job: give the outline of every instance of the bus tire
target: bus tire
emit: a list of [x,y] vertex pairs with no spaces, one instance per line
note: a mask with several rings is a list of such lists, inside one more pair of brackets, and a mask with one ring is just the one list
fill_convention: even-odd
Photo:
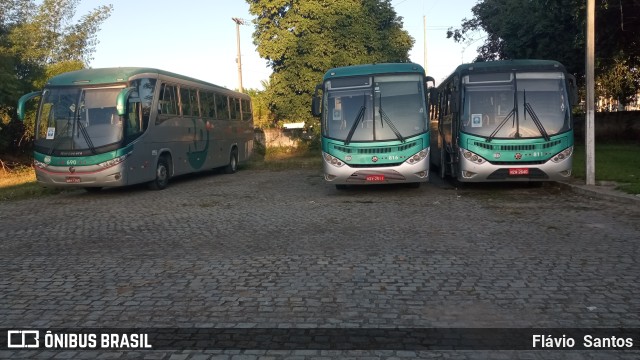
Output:
[[232,174],[236,172],[237,172],[238,164],[238,152],[236,148],[234,148],[231,152],[230,156],[229,163],[224,169],[225,174]]
[[162,190],[166,188],[168,184],[169,180],[169,168],[168,163],[165,157],[160,157],[158,161],[155,175],[155,179],[149,183],[149,188],[153,190]]

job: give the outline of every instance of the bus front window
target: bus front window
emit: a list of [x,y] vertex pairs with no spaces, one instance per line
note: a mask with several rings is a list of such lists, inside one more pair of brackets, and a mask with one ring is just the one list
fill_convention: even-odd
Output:
[[564,78],[561,73],[517,73],[510,75],[506,81],[504,74],[498,74],[492,79],[489,74],[484,76],[481,80],[475,81],[470,75],[464,78],[465,83],[463,95],[463,108],[460,127],[462,132],[492,138],[533,138],[550,136],[567,131],[571,128],[568,98],[564,83]]
[[36,146],[47,153],[55,151],[75,151],[90,150],[94,152],[103,146],[121,142],[123,135],[123,126],[121,117],[117,115],[116,106],[116,98],[122,87],[112,88],[49,88],[44,91],[37,121]]
[[359,81],[355,78],[330,80],[325,90],[324,107],[323,132],[324,136],[340,140],[360,142],[371,141],[378,141],[399,140],[425,132],[427,128],[427,115],[424,92],[424,87],[421,75],[385,75],[372,78],[367,77]]

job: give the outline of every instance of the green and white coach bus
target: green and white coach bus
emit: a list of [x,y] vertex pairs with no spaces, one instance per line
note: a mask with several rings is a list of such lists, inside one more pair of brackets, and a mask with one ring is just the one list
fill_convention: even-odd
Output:
[[567,73],[563,65],[555,61],[541,60],[508,60],[462,64],[431,93],[430,126],[432,134],[431,141],[431,162],[437,167],[442,178],[448,175],[460,182],[509,181],[555,181],[567,179],[571,175],[574,140],[572,106],[576,100],[575,78]]
[[147,182],[152,189],[164,189],[173,176],[222,167],[229,173],[235,172],[239,162],[249,158],[253,148],[253,127],[250,96],[188,77],[152,68],[104,68],[82,70],[65,73],[51,78],[42,91],[26,94],[18,102],[18,115],[21,120],[25,118],[25,103],[32,98],[40,97],[35,126],[34,166],[38,182],[46,186],[85,187],[88,191]]
[[[324,76],[322,84],[318,85],[312,103],[312,113],[321,118],[323,168],[325,180],[335,184],[337,188],[359,184],[408,183],[417,186],[429,179],[429,134],[427,96],[427,82],[434,79],[425,76],[424,69],[419,65],[411,63],[382,63],[341,67],[328,70]],[[318,94],[322,89],[322,97]]]

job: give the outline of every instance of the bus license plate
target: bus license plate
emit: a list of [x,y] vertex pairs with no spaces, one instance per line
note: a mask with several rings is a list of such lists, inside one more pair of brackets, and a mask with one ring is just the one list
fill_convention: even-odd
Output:
[[80,177],[72,177],[70,176],[65,178],[66,183],[80,183],[81,181]]
[[511,176],[516,175],[514,176],[523,175],[529,175],[529,169],[527,168],[509,168],[509,175]]
[[366,177],[366,181],[369,182],[380,182],[385,180],[385,179],[384,175],[367,175]]

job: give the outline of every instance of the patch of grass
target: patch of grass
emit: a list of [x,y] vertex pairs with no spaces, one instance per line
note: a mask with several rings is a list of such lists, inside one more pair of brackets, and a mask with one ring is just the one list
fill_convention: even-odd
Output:
[[260,154],[255,154],[251,160],[243,165],[243,168],[266,170],[279,170],[302,169],[322,169],[322,163],[321,155],[319,150],[311,150],[305,147],[300,147],[296,148],[290,147],[271,147],[266,149],[264,155]]
[[34,170],[28,166],[21,166],[11,169],[6,169],[0,170],[0,201],[13,200],[18,200],[45,195],[56,194],[65,190],[61,189],[44,188],[36,182]]
[[[640,194],[640,156],[640,144],[595,144],[595,175],[596,181],[613,181],[619,184],[618,189],[633,194]],[[574,148],[573,173],[573,177],[581,179],[585,179],[585,145],[576,145]]]

